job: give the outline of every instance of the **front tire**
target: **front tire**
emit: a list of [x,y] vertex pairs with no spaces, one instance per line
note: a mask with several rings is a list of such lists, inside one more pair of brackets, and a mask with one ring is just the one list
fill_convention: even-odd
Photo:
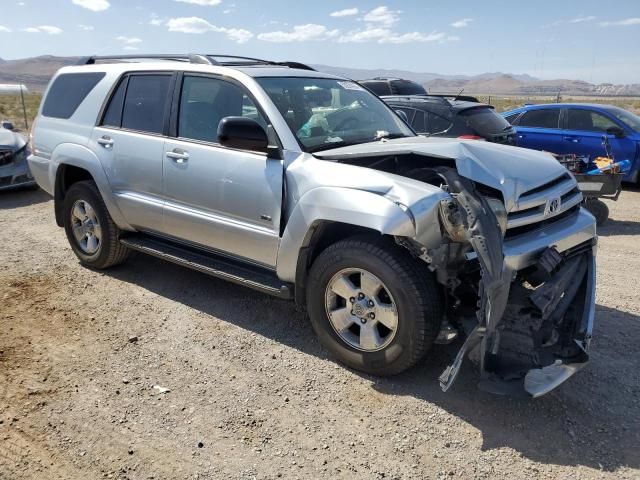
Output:
[[82,264],[91,268],[104,269],[117,265],[125,261],[129,250],[119,242],[120,231],[113,221],[96,186],[93,181],[79,181],[70,187],[64,198],[63,211],[64,227],[69,242],[74,252]]
[[307,292],[307,307],[313,327],[322,345],[343,363],[355,369],[374,375],[395,375],[409,368],[419,361],[430,348],[439,331],[442,316],[441,295],[432,275],[427,268],[387,237],[355,237],[337,242],[322,252],[314,262],[310,271]]
[[601,226],[608,220],[609,216],[609,209],[607,205],[602,201],[598,199],[589,199],[584,202],[584,207],[595,217],[597,226]]

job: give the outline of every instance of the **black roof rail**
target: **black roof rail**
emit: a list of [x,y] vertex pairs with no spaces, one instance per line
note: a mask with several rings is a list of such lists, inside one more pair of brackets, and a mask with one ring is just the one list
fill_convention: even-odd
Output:
[[312,67],[298,62],[278,62],[250,57],[236,56],[220,54],[128,54],[124,55],[94,56],[82,57],[77,63],[77,65],[89,65],[94,64],[98,61],[121,60],[169,60],[186,62],[194,64],[203,64],[221,66],[247,66],[264,65],[283,66],[291,68],[315,71]]

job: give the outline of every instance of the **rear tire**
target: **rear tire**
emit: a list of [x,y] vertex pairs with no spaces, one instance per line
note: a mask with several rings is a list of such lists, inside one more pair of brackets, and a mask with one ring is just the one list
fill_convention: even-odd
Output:
[[118,241],[121,231],[113,221],[107,209],[96,185],[93,181],[80,181],[71,186],[65,196],[63,207],[63,218],[65,231],[69,242],[74,252],[83,265],[97,269],[105,269],[119,264],[125,261],[130,251]]
[[416,364],[430,348],[439,331],[442,318],[441,294],[431,273],[427,268],[388,238],[364,236],[339,241],[322,252],[314,262],[309,274],[307,293],[307,307],[312,325],[322,345],[344,364],[367,373],[381,376],[398,374]]
[[609,209],[607,205],[602,201],[598,199],[589,199],[584,202],[585,208],[595,217],[597,226],[601,226],[608,220],[609,216]]

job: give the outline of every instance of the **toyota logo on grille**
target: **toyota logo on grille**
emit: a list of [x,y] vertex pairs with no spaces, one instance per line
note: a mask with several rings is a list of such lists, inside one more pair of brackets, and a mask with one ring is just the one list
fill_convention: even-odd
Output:
[[558,197],[548,201],[547,208],[547,213],[548,215],[552,215],[558,213],[560,209],[561,205],[561,201],[560,197]]

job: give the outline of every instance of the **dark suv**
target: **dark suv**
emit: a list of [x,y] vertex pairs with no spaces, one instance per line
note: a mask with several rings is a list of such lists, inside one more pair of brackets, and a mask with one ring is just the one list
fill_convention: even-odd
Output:
[[515,129],[489,105],[458,98],[448,98],[440,96],[424,95],[408,95],[404,96],[382,96],[381,98],[396,111],[404,113],[408,122],[417,133],[432,136],[438,136],[468,139],[482,139],[492,142],[511,145],[515,144]]

